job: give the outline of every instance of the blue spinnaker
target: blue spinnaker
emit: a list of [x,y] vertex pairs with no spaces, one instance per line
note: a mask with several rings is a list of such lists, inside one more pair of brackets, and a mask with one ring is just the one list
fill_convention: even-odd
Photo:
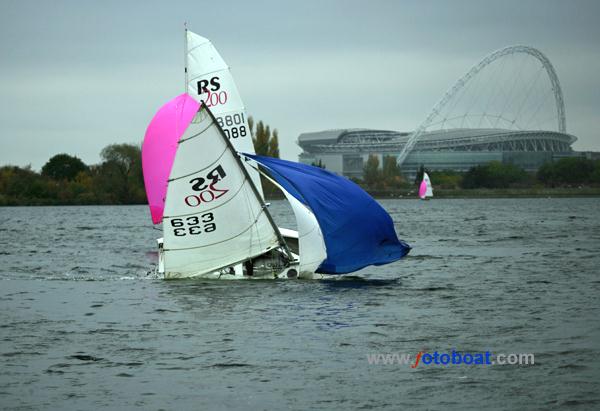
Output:
[[268,169],[272,177],[289,193],[311,209],[316,217],[324,237],[327,257],[315,271],[327,274],[343,274],[359,270],[370,265],[382,265],[401,259],[410,251],[410,246],[397,237],[391,217],[378,203],[357,185],[346,178],[314,166],[263,156],[244,154]]

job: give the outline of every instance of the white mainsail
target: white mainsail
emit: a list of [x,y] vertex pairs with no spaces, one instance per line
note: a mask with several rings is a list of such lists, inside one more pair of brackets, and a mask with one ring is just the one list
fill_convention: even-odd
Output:
[[[255,153],[245,108],[229,67],[209,40],[186,29],[186,92],[198,102],[204,101],[214,115],[217,121],[237,151],[251,154]],[[248,171],[261,195],[262,190],[258,173],[248,166]]]
[[424,171],[423,180],[425,181],[426,187],[425,197],[433,197],[433,191],[430,179],[427,173],[425,172]]
[[213,116],[203,106],[178,142],[179,146],[170,175],[167,191],[163,221],[165,278],[198,276],[225,268],[254,257],[279,246],[278,234],[263,205],[247,177],[242,164],[227,139],[221,132]]

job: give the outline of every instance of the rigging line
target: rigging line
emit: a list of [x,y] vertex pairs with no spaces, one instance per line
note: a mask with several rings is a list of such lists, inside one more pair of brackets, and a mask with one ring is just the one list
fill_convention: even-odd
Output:
[[473,89],[472,87],[473,93],[471,98],[470,96],[470,101],[467,101],[465,107],[465,121],[466,119],[466,115],[468,115],[478,102],[478,97],[481,93],[480,92],[480,85],[482,77],[478,74],[482,71],[479,71],[476,76],[471,78],[471,80],[474,84]]
[[[545,105],[550,101],[549,96],[553,94],[554,91],[550,83],[542,79],[536,82],[535,88],[532,92],[532,96],[529,100],[530,102],[523,110],[521,114],[523,121],[529,128],[533,124],[534,118],[542,107],[549,107]],[[556,109],[554,109],[554,113],[556,116]]]
[[500,95],[503,89],[501,86],[503,78],[504,69],[506,65],[507,59],[503,58],[497,65],[498,67],[497,71],[494,75],[494,79],[497,79],[497,81],[494,81],[493,92],[491,95],[487,105],[484,111],[488,112],[495,102]]
[[215,117],[211,110],[204,104],[201,105],[201,109],[204,108],[212,120],[213,124],[216,124],[220,135],[232,153],[235,160],[238,165],[249,180],[249,185],[258,203],[262,206],[269,223],[279,242],[292,261],[293,258],[292,254],[268,210],[265,207],[265,202],[253,181],[249,176],[249,173],[245,166],[238,155],[232,144],[226,136],[222,128],[219,127]]
[[459,91],[459,93],[455,98],[454,96],[451,106],[445,111],[449,114],[457,107],[459,102],[462,100],[465,95],[467,95],[473,84],[473,82],[471,81],[467,81]]
[[533,123],[532,122],[537,120],[535,118],[541,109],[546,103],[548,99],[548,97],[553,91],[554,90],[550,89],[546,91],[546,93],[541,100],[541,102],[537,107],[536,109],[530,117],[529,122],[528,120],[527,124]]
[[[284,176],[279,173],[278,173],[281,177],[282,178],[295,189],[298,194],[302,195],[300,190],[297,188],[295,184]],[[269,167],[266,166],[261,164],[257,161],[248,157],[243,156],[249,160],[261,165],[266,169],[269,170]],[[302,204],[307,203],[305,199],[303,197],[302,200],[298,199]],[[252,165],[249,166],[253,167]]]
[[[264,203],[260,204],[261,206],[258,213],[254,215],[254,208],[251,207],[251,202],[250,195],[246,190],[244,193],[248,211],[255,220],[253,224],[255,224],[258,220],[260,214],[264,209],[265,205]],[[254,238],[255,234],[254,230],[251,230],[250,235],[249,247],[251,247],[252,242]],[[263,247],[262,243],[260,240],[260,235],[259,238],[259,244],[261,248]],[[233,155],[237,155],[237,151],[236,153]]]
[[[254,165],[248,164],[267,179],[281,191],[286,195],[286,192],[280,184],[257,167],[253,166]],[[316,221],[316,217],[312,211],[308,206],[304,204],[293,196],[291,194],[287,193],[287,194],[294,198],[297,201],[301,204],[301,206],[305,207],[311,216],[312,215]],[[312,233],[319,226],[317,225],[318,226],[313,226],[310,231],[301,236],[298,231],[299,238],[308,236],[308,234]],[[290,203],[289,201],[288,199],[288,203]]]
[[206,128],[199,132],[189,137],[180,139],[178,142],[178,144],[180,144],[187,141],[199,136],[208,130],[212,125],[212,123],[210,123]]
[[[518,82],[516,80],[511,82],[510,88],[508,94],[507,92],[507,97],[508,97],[505,101],[505,103],[499,113],[503,116],[506,109],[509,104],[514,98],[513,91],[515,87]],[[516,72],[514,73],[521,72],[526,61],[526,58],[522,58],[519,65],[518,70],[513,71]],[[514,57],[516,54],[513,53],[512,56]],[[517,77],[516,75],[511,78]]]
[[223,151],[216,160],[211,163],[205,167],[203,168],[188,174],[181,176],[175,177],[171,179],[168,180],[168,182],[176,181],[177,180],[188,177],[208,169],[210,168],[220,160],[227,151],[227,146]]
[[196,49],[207,44],[210,44],[210,40],[207,40],[207,41],[197,45],[188,50],[187,51],[188,54],[195,50]]
[[520,115],[535,86],[541,74],[544,69],[542,65],[538,71],[537,75],[533,83],[531,83],[524,100],[523,100],[519,109],[517,113],[516,114],[515,118],[518,118]]
[[452,99],[452,101],[450,105],[446,111],[450,114],[458,104],[462,98],[463,98],[466,93],[467,89],[471,86],[471,82],[467,82],[467,84],[460,90],[458,95]]
[[496,118],[496,122],[494,123],[492,128],[497,128],[499,121],[502,116],[504,111],[504,107],[500,110],[500,106],[503,102],[505,105],[510,96],[507,92],[505,85],[512,78],[511,73],[509,69],[510,67],[508,62],[510,61],[512,56],[508,55],[503,57],[503,60],[505,64],[503,68],[503,78],[499,79],[498,82],[499,86],[498,91],[498,97],[495,101],[495,109],[500,116]]
[[[221,118],[227,115],[241,114],[246,117],[245,109],[246,110],[244,105],[240,109],[236,109],[227,111],[223,111],[218,114],[219,115],[214,117],[218,118]],[[243,119],[247,122],[247,118]],[[239,127],[239,125],[243,125],[243,123],[241,124],[237,124]],[[227,126],[225,127],[229,127],[231,126]],[[242,138],[244,137],[239,137]]]
[[[515,118],[514,120],[520,124],[520,120],[522,112],[526,105],[541,75],[544,70],[544,66],[542,65],[536,69],[538,70],[529,70],[528,76],[524,76],[525,80],[523,84],[518,95],[519,99],[515,101],[514,107],[519,107],[514,111]],[[538,65],[538,61],[534,60],[533,63]],[[535,65],[533,68],[535,69]]]
[[506,59],[502,59],[494,65],[493,72],[491,70],[488,75],[489,78],[488,83],[490,86],[489,97],[483,109],[483,113],[481,119],[479,120],[478,127],[482,124],[483,120],[485,119],[490,127],[494,127],[493,126],[489,118],[487,118],[488,113],[493,109],[493,103],[499,93],[500,88],[499,85],[501,82],[502,77],[501,74],[506,63]]

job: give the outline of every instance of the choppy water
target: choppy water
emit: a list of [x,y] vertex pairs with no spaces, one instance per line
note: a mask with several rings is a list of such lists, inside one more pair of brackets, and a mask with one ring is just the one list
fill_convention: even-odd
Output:
[[[391,265],[363,270],[357,278],[328,281],[161,281],[146,275],[155,262],[154,244],[159,232],[150,228],[146,207],[84,207],[0,208],[0,404],[1,408],[38,409],[343,409],[548,409],[564,407],[587,409],[600,408],[600,199],[497,199],[485,200],[381,201],[395,220],[398,233],[415,248],[406,259]],[[368,365],[367,353],[409,353],[454,350],[465,352],[535,353],[535,366],[433,366]],[[293,217],[283,203],[276,202],[271,206],[278,222],[291,222]]]

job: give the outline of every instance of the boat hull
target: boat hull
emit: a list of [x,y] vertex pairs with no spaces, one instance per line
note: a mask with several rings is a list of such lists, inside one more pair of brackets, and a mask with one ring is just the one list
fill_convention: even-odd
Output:
[[156,269],[156,273],[158,277],[168,280],[179,279],[200,279],[223,280],[249,280],[314,279],[323,279],[333,277],[328,275],[305,271],[300,271],[299,266],[298,234],[295,230],[279,229],[285,239],[291,246],[293,260],[289,261],[285,256],[283,250],[276,249],[271,251],[267,254],[260,256],[253,260],[252,268],[242,263],[216,271],[207,273],[192,273],[169,272],[165,270],[163,244],[163,238],[157,239],[158,247],[158,263]]

